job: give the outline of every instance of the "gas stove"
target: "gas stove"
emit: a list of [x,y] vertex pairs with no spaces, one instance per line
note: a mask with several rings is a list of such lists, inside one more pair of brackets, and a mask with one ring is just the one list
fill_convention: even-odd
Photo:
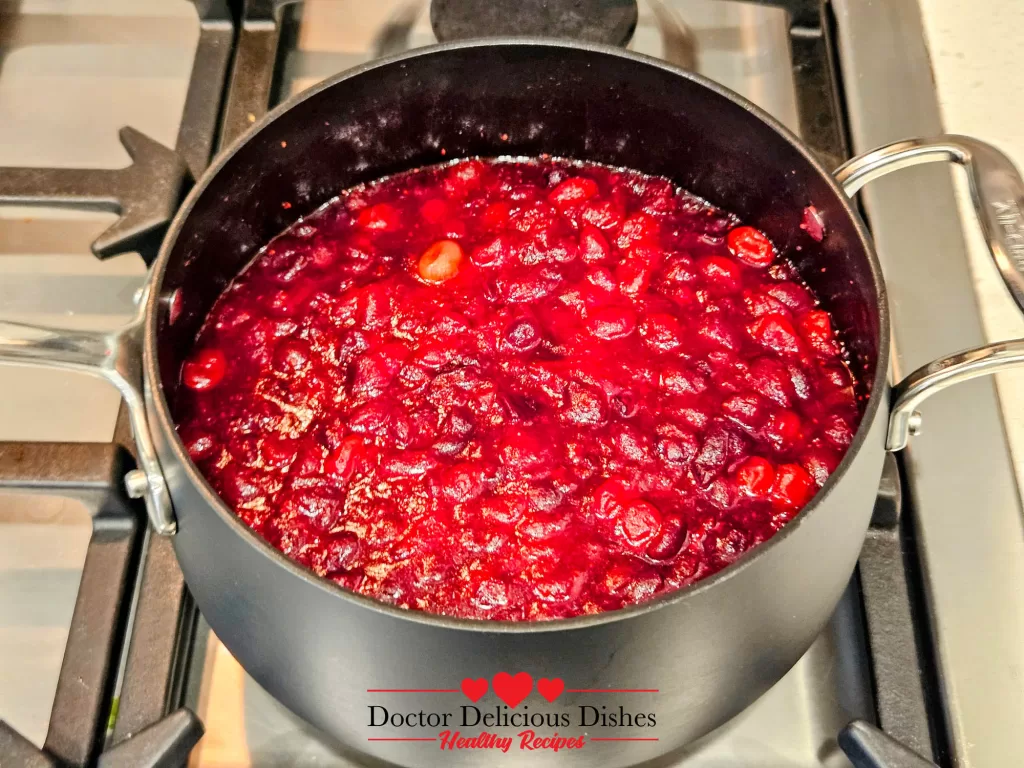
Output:
[[[523,1],[514,10],[452,0],[307,0],[300,2],[204,0],[0,0],[0,212],[0,303],[5,318],[83,328],[113,327],[132,313],[132,298],[186,187],[223,148],[274,105],[337,72],[379,57],[444,40],[482,34],[541,33],[622,45],[708,76],[747,97],[802,136],[828,168],[883,141],[942,132],[915,0],[750,3],[709,0]],[[0,565],[0,765],[358,766],[249,680],[194,608],[167,538],[149,534],[141,508],[124,494],[121,481],[133,458],[126,416],[108,385],[81,376],[0,366]],[[930,401],[925,410],[928,433],[897,460],[890,455],[856,574],[827,630],[785,678],[739,717],[662,765],[689,768],[738,765],[796,768],[929,765],[988,766],[1012,764],[1023,755],[1007,712],[1024,708],[1024,694],[1014,667],[1024,634],[1015,588],[1024,572],[1020,500],[993,386],[980,380]],[[918,168],[872,185],[861,200],[891,287],[897,377],[934,357],[984,341],[948,171]]]

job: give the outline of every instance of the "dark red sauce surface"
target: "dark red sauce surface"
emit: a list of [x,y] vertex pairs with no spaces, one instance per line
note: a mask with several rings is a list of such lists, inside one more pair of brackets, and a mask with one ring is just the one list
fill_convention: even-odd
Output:
[[762,234],[662,179],[607,167],[546,159],[527,162],[468,161],[411,172],[352,190],[271,242],[215,304],[184,369],[176,419],[188,451],[212,485],[247,525],[290,558],[345,587],[402,607],[464,617],[517,620],[565,617],[616,609],[709,576],[773,535],[816,493],[849,445],[859,419],[851,376],[827,315]]

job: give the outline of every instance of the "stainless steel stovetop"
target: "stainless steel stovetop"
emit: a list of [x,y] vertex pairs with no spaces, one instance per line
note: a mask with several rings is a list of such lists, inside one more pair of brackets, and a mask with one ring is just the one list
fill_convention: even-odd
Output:
[[[195,710],[207,731],[189,759],[190,766],[352,766],[246,676],[191,606],[167,540],[142,536],[132,508],[111,485],[126,458],[107,444],[127,435],[114,390],[87,377],[0,367],[0,516],[0,718],[69,764],[84,764],[181,705]],[[798,768],[850,766],[834,739],[853,717],[875,722],[896,738],[944,766],[1014,765],[1024,754],[1003,707],[1024,707],[1024,691],[1011,649],[1024,647],[1022,608],[1007,609],[1014,577],[1024,576],[1024,548],[1019,541],[1021,508],[992,385],[981,381],[936,398],[925,410],[927,430],[899,467],[891,461],[859,570],[829,628],[785,679],[735,720],[665,765],[705,768],[741,765]],[[116,131],[127,124],[184,155],[193,174],[269,107],[338,71],[389,53],[435,42],[425,0],[306,0],[302,4],[248,0],[233,12],[226,0],[0,0],[0,199],[5,166],[116,168],[128,162]],[[750,98],[797,132],[831,165],[883,141],[941,131],[915,0],[836,0],[824,6],[802,0],[764,4],[718,0],[639,0],[639,22],[629,47],[701,72]],[[898,373],[942,354],[983,341],[947,172],[924,167],[874,185],[863,199],[892,291]],[[0,205],[0,311],[6,319],[94,328],[113,326],[129,315],[153,245],[99,262],[88,244],[117,219],[115,213]]]

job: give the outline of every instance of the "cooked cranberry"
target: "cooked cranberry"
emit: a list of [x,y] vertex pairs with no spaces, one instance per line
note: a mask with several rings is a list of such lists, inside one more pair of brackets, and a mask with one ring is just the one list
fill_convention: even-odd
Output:
[[511,213],[511,206],[504,200],[489,204],[483,212],[481,218],[484,228],[490,230],[497,229],[503,227],[508,223]]
[[182,372],[182,382],[191,389],[199,391],[212,389],[223,379],[227,369],[225,356],[220,350],[207,348],[196,353],[184,364]]
[[742,286],[742,275],[740,267],[732,260],[724,256],[710,256],[701,260],[698,264],[698,268],[709,288],[717,294],[725,294],[735,292]]
[[531,351],[539,345],[542,339],[542,334],[535,321],[528,317],[519,317],[507,324],[502,333],[502,339],[505,346],[511,351],[521,353]]
[[677,555],[685,542],[687,533],[685,525],[681,517],[676,515],[663,518],[659,532],[648,545],[646,549],[647,556],[656,560],[669,560]]
[[583,224],[580,230],[579,243],[579,254],[586,263],[596,263],[605,261],[610,256],[610,247],[604,236],[598,228],[590,224]]
[[182,440],[192,460],[197,462],[208,458],[212,456],[216,450],[217,445],[215,437],[211,433],[204,431],[199,430],[182,434]]
[[853,381],[830,318],[765,236],[667,182],[630,171],[551,160],[524,162],[471,160],[400,175],[350,191],[272,242],[217,300],[183,369],[176,409],[182,442],[238,517],[291,559],[340,585],[397,605],[458,616],[506,620],[541,620],[612,610],[691,583],[727,566],[790,520],[836,469],[859,424]]
[[580,214],[582,221],[603,230],[611,229],[618,226],[622,220],[622,210],[612,202],[607,200],[588,201],[583,207]]
[[753,339],[768,349],[779,354],[792,355],[798,354],[801,348],[796,332],[788,318],[780,314],[769,314],[760,318],[752,324],[750,331]]
[[661,526],[661,515],[655,506],[644,500],[637,500],[630,503],[621,510],[617,520],[617,531],[631,547],[640,548],[645,548],[658,533]]
[[514,260],[518,252],[518,247],[512,234],[501,234],[492,238],[476,249],[471,256],[471,261],[478,266],[485,267],[499,267]]
[[383,231],[398,229],[401,225],[400,213],[396,207],[387,203],[382,203],[363,209],[357,218],[357,224],[364,229]]
[[290,375],[296,374],[302,371],[308,366],[310,359],[310,349],[307,343],[299,339],[286,339],[279,344],[275,353],[273,363],[274,370],[281,374]]
[[727,241],[730,252],[739,260],[750,266],[757,267],[767,267],[775,260],[774,247],[764,234],[752,227],[746,226],[733,228],[728,234]]
[[632,311],[624,308],[609,307],[593,314],[588,323],[588,328],[593,335],[605,341],[620,339],[632,333],[636,325],[635,315]]
[[562,182],[549,194],[548,199],[557,206],[564,209],[580,203],[596,195],[599,190],[597,183],[591,179],[583,177],[573,177]]
[[659,229],[658,221],[648,214],[636,213],[631,216],[622,223],[616,243],[620,249],[627,249],[635,243],[652,240],[657,236]]
[[349,480],[354,473],[361,470],[365,459],[366,450],[364,440],[357,436],[350,436],[343,441],[326,459],[324,467],[325,471],[345,481]]
[[680,323],[674,315],[663,313],[655,313],[648,316],[641,325],[640,332],[646,343],[654,350],[660,352],[671,352],[679,347],[683,342],[682,329]]
[[804,506],[813,496],[817,489],[813,479],[803,468],[795,464],[783,464],[778,467],[773,494],[773,502],[777,507],[787,510],[795,510]]
[[628,258],[620,263],[616,269],[615,276],[621,291],[629,296],[636,296],[647,291],[654,270],[653,266],[638,258]]
[[827,357],[834,356],[839,353],[829,315],[825,312],[820,310],[813,310],[808,312],[799,319],[799,326],[802,334],[808,345],[820,355]]
[[743,493],[754,498],[762,498],[768,495],[775,483],[775,470],[772,463],[760,457],[751,457],[736,470],[736,486]]

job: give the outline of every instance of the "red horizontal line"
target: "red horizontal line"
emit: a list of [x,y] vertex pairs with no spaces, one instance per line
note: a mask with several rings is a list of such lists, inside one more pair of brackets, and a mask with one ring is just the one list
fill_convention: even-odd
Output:
[[431,741],[429,742],[437,741],[437,738],[368,738],[368,741],[397,742],[414,742]]
[[590,738],[591,741],[653,741],[658,741],[658,738],[646,738],[640,737],[632,738],[628,737],[612,738]]
[[382,692],[385,693],[433,693],[437,692],[448,693],[454,693],[458,692],[458,689],[367,689],[367,692],[374,693]]
[[658,693],[660,689],[566,689],[566,692],[573,693],[652,693]]

